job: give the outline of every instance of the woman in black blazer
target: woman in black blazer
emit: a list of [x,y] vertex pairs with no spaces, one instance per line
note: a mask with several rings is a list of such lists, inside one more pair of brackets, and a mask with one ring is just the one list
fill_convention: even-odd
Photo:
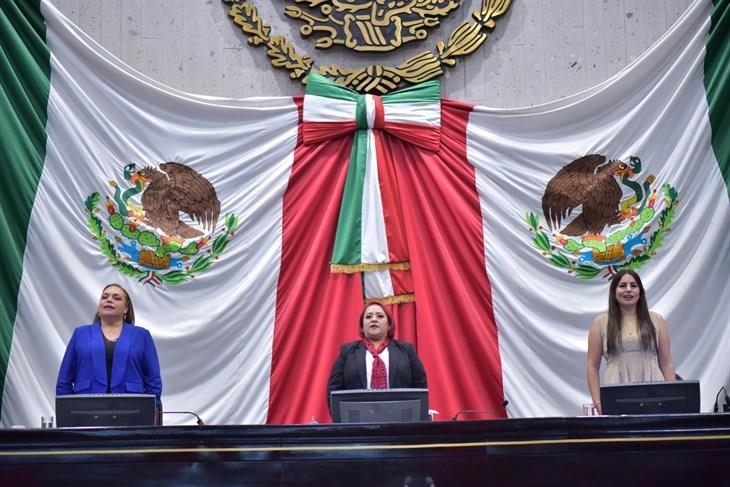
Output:
[[359,321],[359,333],[362,339],[342,345],[339,355],[335,361],[328,381],[327,394],[328,406],[331,392],[336,390],[394,388],[427,388],[426,373],[413,345],[409,343],[393,339],[395,324],[390,314],[382,303],[372,301],[364,308]]

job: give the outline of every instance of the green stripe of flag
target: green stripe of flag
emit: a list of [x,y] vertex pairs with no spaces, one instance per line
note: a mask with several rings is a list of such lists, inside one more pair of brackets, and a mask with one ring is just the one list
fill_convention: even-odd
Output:
[[0,121],[0,132],[2,139],[0,146],[0,161],[4,170],[0,179],[0,243],[0,321],[0,399],[4,386],[12,339],[12,332],[17,310],[17,299],[22,274],[28,224],[46,153],[46,139],[47,105],[50,88],[50,53],[46,43],[46,29],[40,9],[41,0],[2,0],[0,4]]
[[355,116],[356,126],[358,130],[368,130],[367,108],[365,96],[358,96]]
[[307,95],[313,95],[355,102],[361,95],[350,89],[329,80],[325,77],[315,72],[311,72],[308,76],[306,90],[305,89]]
[[[441,96],[441,84],[437,79],[419,84],[407,87],[395,92],[381,96],[383,104],[400,103],[431,102],[440,102]],[[309,73],[306,89],[306,94],[350,101],[356,101],[364,96],[351,89],[338,84],[315,72]]]
[[353,265],[361,263],[362,255],[362,208],[367,152],[367,140],[368,134],[366,130],[359,130],[355,132],[348,171],[342,197],[342,201],[339,216],[332,263]]
[[381,96],[383,104],[405,103],[428,102],[440,102],[441,94],[441,85],[439,81],[434,80],[405,88],[393,93]]
[[730,0],[715,0],[711,23],[710,35],[707,43],[704,69],[705,73],[705,84],[709,110],[709,115],[712,133],[712,146],[730,197],[730,7]]

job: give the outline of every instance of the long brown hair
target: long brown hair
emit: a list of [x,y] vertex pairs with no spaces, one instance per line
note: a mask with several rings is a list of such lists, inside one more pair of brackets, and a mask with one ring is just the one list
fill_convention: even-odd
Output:
[[[102,295],[109,288],[114,286],[119,288],[123,293],[125,297],[127,306],[127,310],[123,317],[123,321],[133,324],[135,323],[135,316],[133,304],[131,299],[126,289],[119,284],[115,283],[110,283],[105,286],[102,291]],[[100,317],[98,309],[98,305],[92,322],[100,322]]]
[[615,274],[612,279],[610,286],[608,304],[607,337],[607,354],[613,354],[621,345],[621,310],[616,297],[616,290],[622,278],[627,274],[631,275],[635,280],[638,285],[640,293],[636,306],[637,320],[638,321],[640,340],[642,349],[648,350],[653,346],[655,351],[657,348],[657,340],[655,327],[651,318],[649,311],[644,288],[641,280],[638,274],[631,270],[622,270]]

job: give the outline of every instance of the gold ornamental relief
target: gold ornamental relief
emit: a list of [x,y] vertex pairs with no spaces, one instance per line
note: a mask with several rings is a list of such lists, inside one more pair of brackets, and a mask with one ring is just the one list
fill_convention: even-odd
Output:
[[[287,70],[292,79],[298,79],[306,84],[308,73],[313,70],[343,85],[362,93],[385,94],[408,85],[424,82],[442,75],[445,67],[455,65],[458,58],[471,54],[482,45],[495,25],[495,18],[505,14],[512,0],[482,0],[480,8],[471,14],[472,22],[463,22],[444,40],[437,41],[434,51],[423,51],[409,58],[397,66],[375,65],[347,68],[334,64],[327,66],[316,66],[313,58],[305,53],[298,53],[295,47],[282,36],[273,34],[271,26],[262,19],[253,3],[239,0],[222,0],[230,6],[229,15],[247,37],[250,45],[266,48],[266,54],[274,67]],[[305,4],[311,10],[306,12],[298,6],[287,6],[284,11],[287,16],[304,22],[299,32],[305,37],[316,36],[315,47],[322,49],[340,45],[358,52],[385,52],[394,50],[406,43],[426,39],[429,29],[439,26],[440,20],[459,6],[458,0],[293,0],[295,4]]]
[[311,10],[305,10],[297,6],[289,6],[285,8],[285,14],[304,23],[300,30],[301,35],[306,38],[313,35],[317,37],[315,48],[326,49],[336,45],[342,45],[349,49],[362,52],[386,52],[394,50],[411,41],[427,39],[428,30],[438,27],[441,19],[460,6],[458,0],[293,0],[297,4],[306,4]]

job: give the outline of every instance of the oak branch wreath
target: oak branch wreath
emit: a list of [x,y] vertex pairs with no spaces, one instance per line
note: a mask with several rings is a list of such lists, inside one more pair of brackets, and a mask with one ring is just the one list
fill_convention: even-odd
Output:
[[[483,0],[479,9],[471,13],[473,21],[460,24],[451,34],[446,41],[438,41],[435,52],[424,51],[408,59],[398,66],[372,65],[354,68],[343,68],[336,64],[325,66],[314,66],[314,59],[306,53],[302,54],[281,35],[275,35],[270,25],[262,19],[254,3],[235,0],[223,0],[225,4],[230,4],[229,15],[235,24],[239,25],[251,45],[266,48],[266,54],[274,67],[289,71],[290,79],[298,79],[306,85],[308,74],[313,70],[341,84],[361,93],[385,94],[408,85],[420,83],[442,75],[446,67],[453,67],[457,62],[457,58],[469,55],[481,46],[495,26],[495,18],[504,14],[511,4],[511,0]],[[285,13],[291,17],[297,7],[286,7]]]

